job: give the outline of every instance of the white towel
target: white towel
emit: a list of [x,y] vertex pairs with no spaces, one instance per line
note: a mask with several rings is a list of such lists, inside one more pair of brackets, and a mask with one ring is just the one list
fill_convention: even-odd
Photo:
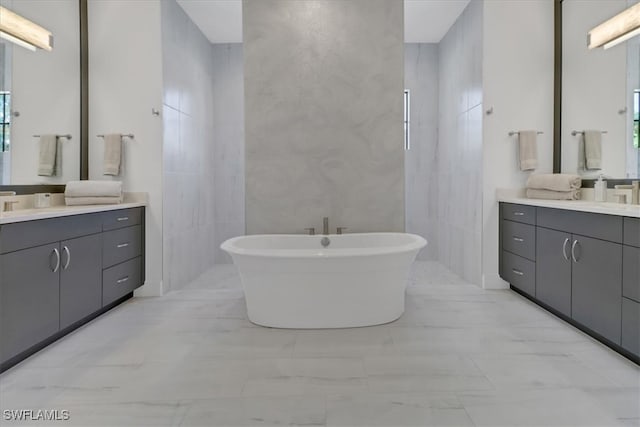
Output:
[[569,191],[581,188],[582,180],[580,176],[572,174],[536,174],[529,176],[525,188],[534,189],[560,191]]
[[65,197],[65,204],[69,206],[88,205],[116,204],[119,204],[123,202],[122,197]]
[[581,195],[581,190],[577,189],[569,191],[556,191],[540,189],[532,189],[530,188],[526,190],[526,194],[527,198],[536,199],[563,200],[579,200]]
[[537,131],[533,130],[521,130],[519,133],[519,158],[521,171],[533,170],[537,168],[538,164],[537,155]]
[[58,152],[58,140],[56,135],[52,134],[49,134],[40,136],[39,147],[39,157],[38,176],[53,176],[56,172],[56,159],[60,156]]
[[113,197],[122,198],[123,196],[122,182],[118,181],[111,181],[86,180],[82,181],[70,181],[66,184],[65,191],[65,198],[88,197]]
[[104,175],[116,176],[120,174],[122,143],[122,134],[106,134],[104,137]]
[[602,132],[598,130],[585,130],[583,135],[584,143],[584,153],[586,170],[597,170],[601,169],[602,149],[601,145],[602,143]]

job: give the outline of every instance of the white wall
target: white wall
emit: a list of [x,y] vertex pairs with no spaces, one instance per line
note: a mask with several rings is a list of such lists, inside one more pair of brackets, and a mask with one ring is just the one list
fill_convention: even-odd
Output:
[[408,43],[405,47],[405,89],[409,89],[411,105],[410,130],[411,149],[405,152],[405,232],[421,235],[427,239],[428,245],[418,254],[417,259],[424,260],[437,260],[438,212],[438,176],[437,172],[438,128],[438,103],[439,97],[438,82],[438,44]]
[[[63,184],[70,180],[79,180],[80,148],[80,130],[79,9],[78,0],[23,0],[8,2],[4,0],[2,4],[28,19],[41,25],[54,34],[54,48],[51,52],[40,50],[34,52],[14,45],[12,61],[12,109],[20,113],[19,117],[12,117],[11,132],[11,184]],[[39,146],[38,139],[32,136],[42,134],[72,134],[72,140],[60,139],[62,154],[61,174],[51,177],[41,177],[37,175]]]
[[544,132],[538,140],[538,152],[539,166],[535,173],[551,173],[553,157],[553,99],[554,19],[553,2],[545,0],[514,1],[510,0],[484,1],[483,66],[484,110],[493,109],[493,114],[483,116],[483,208],[482,244],[483,282],[485,288],[502,288],[508,285],[498,277],[498,206],[496,195],[496,188],[523,188],[530,173],[519,171],[517,160],[517,138],[508,136],[508,132],[523,129],[534,129]]
[[199,276],[213,265],[215,252],[214,223],[214,173],[216,168],[214,163],[213,118],[213,61],[211,44],[174,0],[163,0],[161,5],[162,19],[162,34],[164,103],[163,114],[164,130],[163,159],[163,283],[165,292],[181,288]]
[[437,194],[438,220],[437,226],[438,234],[438,260],[460,276],[473,283],[481,284],[482,235],[481,230],[483,151],[482,130],[482,107],[483,97],[482,78],[483,26],[482,1],[471,1],[467,7],[439,44],[439,115],[437,160],[438,176],[438,190]]
[[243,30],[245,69],[246,177],[246,220],[248,233],[301,233],[305,227],[322,228],[322,217],[330,217],[332,231],[337,226],[349,227],[350,232],[404,230],[403,72],[403,2],[399,0],[355,0],[312,2],[285,0],[243,0]]
[[[162,247],[163,201],[162,162],[163,126],[162,117],[152,114],[152,108],[162,112],[161,8],[159,0],[134,1],[124,0],[89,0],[88,9],[89,17],[89,118],[90,179],[123,180],[125,191],[149,192],[149,203],[146,218],[146,285],[137,291],[135,295],[162,295]],[[123,169],[119,177],[106,177],[102,173],[104,143],[96,134],[115,133],[133,133],[136,139],[124,141]]]
[[[564,0],[562,5],[563,11],[563,73],[562,116],[562,173],[579,173],[591,179],[602,173],[611,177],[622,178],[626,177],[626,156],[628,143],[626,125],[628,116],[619,113],[627,104],[627,44],[622,44],[610,49],[587,49],[586,34],[594,27],[627,8],[627,0],[586,1],[582,0]],[[607,134],[603,135],[602,170],[585,171],[578,168],[579,138],[570,135],[572,130],[581,131],[585,129],[606,130]]]
[[220,244],[229,238],[245,234],[245,178],[244,157],[245,153],[244,134],[244,75],[243,50],[241,43],[213,44],[213,93],[214,113],[212,118],[215,146],[214,174],[215,212],[215,263],[231,263],[231,257],[219,248]]

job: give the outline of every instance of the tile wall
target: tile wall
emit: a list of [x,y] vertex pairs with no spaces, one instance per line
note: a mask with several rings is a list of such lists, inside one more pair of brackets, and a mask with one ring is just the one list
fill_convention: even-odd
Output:
[[439,44],[439,93],[438,150],[436,155],[438,167],[437,222],[438,235],[437,240],[438,260],[453,271],[472,283],[481,284],[482,278],[482,193],[483,145],[482,123],[483,117],[482,94],[482,39],[483,1],[472,1]]
[[214,212],[215,181],[213,79],[213,60],[211,44],[174,0],[164,0],[162,4],[162,57],[164,102],[163,109],[164,136],[163,153],[163,279],[165,292],[181,287],[199,276],[213,265],[216,246]]

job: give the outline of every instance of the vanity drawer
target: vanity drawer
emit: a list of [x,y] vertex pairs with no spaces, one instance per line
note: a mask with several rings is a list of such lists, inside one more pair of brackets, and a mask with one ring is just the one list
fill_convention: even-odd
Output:
[[0,253],[6,253],[42,245],[59,241],[66,240],[102,232],[100,214],[82,214],[55,218],[20,222],[7,224],[0,226]]
[[530,260],[535,260],[535,226],[504,220],[502,221],[502,245],[503,249],[512,253],[526,258]]
[[103,213],[103,230],[113,230],[132,226],[141,224],[143,212],[143,208],[132,208],[130,209],[125,209],[113,211],[108,211]]
[[103,269],[125,261],[137,256],[141,255],[142,245],[142,231],[141,226],[137,226],[129,227],[108,232],[103,233]]
[[624,217],[624,239],[623,243],[630,246],[640,247],[640,218],[634,218]]
[[505,203],[501,203],[502,217],[507,220],[514,221],[527,224],[534,225],[536,224],[536,207],[532,206],[513,204]]
[[547,208],[539,208],[537,210],[537,225],[542,227],[613,242],[622,243],[623,225],[623,217],[618,216]]
[[138,257],[110,268],[103,271],[102,305],[103,307],[124,296],[142,285],[142,257]]
[[623,246],[623,296],[636,301],[640,303],[640,248],[637,248],[629,246]]
[[640,356],[640,303],[630,300],[626,298],[622,298],[622,327],[621,346],[625,349],[633,353],[637,356]]
[[506,251],[502,251],[502,268],[501,277],[515,287],[531,296],[535,296],[535,262],[529,260]]

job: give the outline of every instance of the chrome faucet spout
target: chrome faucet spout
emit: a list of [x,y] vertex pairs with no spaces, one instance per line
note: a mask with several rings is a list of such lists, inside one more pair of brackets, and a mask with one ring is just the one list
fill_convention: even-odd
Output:
[[324,217],[323,220],[323,233],[324,235],[328,235],[329,233],[329,219],[328,217]]

